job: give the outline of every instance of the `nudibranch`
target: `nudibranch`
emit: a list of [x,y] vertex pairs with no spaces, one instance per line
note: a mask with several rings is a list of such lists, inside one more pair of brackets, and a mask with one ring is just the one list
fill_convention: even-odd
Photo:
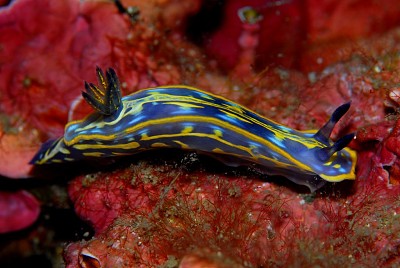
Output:
[[334,142],[329,138],[334,126],[349,109],[350,103],[343,104],[335,110],[328,122],[319,130],[300,131],[281,125],[229,100],[198,89],[183,85],[163,86],[142,90],[121,98],[120,83],[113,68],[108,69],[105,76],[101,69],[96,68],[99,86],[85,82],[85,90],[82,94],[84,98],[96,111],[82,120],[69,122],[66,126],[64,137],[44,143],[30,163],[34,164],[59,163],[94,158],[128,155],[155,148],[175,148],[194,151],[213,155],[228,165],[245,165],[252,166],[266,174],[284,176],[298,184],[307,185],[313,192],[327,182],[336,182],[355,179],[356,152],[347,147],[354,137],[354,133],[346,135]]

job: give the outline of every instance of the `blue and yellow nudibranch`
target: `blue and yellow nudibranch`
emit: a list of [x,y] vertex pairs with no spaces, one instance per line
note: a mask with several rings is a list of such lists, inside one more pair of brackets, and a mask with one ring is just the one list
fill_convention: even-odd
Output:
[[310,131],[298,131],[279,124],[256,113],[234,102],[198,89],[182,85],[157,87],[142,90],[121,98],[120,84],[115,71],[111,68],[104,74],[101,69],[96,68],[99,86],[85,82],[85,90],[82,94],[84,98],[96,111],[82,120],[72,121],[66,125],[64,137],[46,142],[30,162],[31,164],[62,163],[90,158],[109,157],[134,154],[146,150],[158,148],[177,148],[211,154],[229,164],[253,166],[267,174],[284,176],[298,184],[306,185],[313,191],[319,188],[326,182],[336,182],[355,179],[356,152],[346,147],[354,137],[355,133],[346,135],[334,142],[329,139],[335,125],[350,107],[350,103],[343,104],[335,110],[328,122],[320,130]]

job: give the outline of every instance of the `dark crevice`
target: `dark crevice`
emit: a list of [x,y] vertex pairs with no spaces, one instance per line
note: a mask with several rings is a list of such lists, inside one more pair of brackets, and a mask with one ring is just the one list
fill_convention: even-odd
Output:
[[201,8],[199,12],[188,19],[186,31],[186,35],[190,41],[198,45],[202,45],[205,40],[216,30],[218,29],[224,19],[224,14],[225,0],[204,0]]

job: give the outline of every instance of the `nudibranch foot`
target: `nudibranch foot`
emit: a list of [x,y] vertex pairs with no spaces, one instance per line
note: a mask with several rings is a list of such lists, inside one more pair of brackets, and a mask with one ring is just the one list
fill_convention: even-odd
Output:
[[334,142],[329,138],[336,124],[350,108],[350,102],[342,105],[336,109],[327,123],[318,131],[299,131],[279,124],[225,98],[186,85],[173,85],[144,89],[121,98],[120,83],[114,70],[109,68],[104,76],[100,68],[96,68],[99,86],[85,82],[85,90],[82,94],[85,99],[96,111],[82,120],[69,122],[65,128],[64,136],[53,142],[45,143],[30,164],[58,163],[88,159],[130,155],[154,149],[169,148],[188,150],[219,156],[226,159],[238,159],[225,161],[229,164],[239,163],[248,166],[258,166],[263,173],[284,176],[298,184],[306,185],[313,191],[322,186],[326,181],[333,182],[355,179],[356,152],[347,147],[355,135],[349,134]]

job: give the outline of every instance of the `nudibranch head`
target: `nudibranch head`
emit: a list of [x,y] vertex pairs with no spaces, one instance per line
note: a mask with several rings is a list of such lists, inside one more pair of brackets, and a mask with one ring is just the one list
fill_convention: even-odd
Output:
[[326,181],[335,182],[341,181],[345,179],[355,179],[355,168],[357,156],[355,152],[349,148],[345,147],[355,138],[355,133],[348,134],[340,138],[335,142],[330,141],[330,136],[336,124],[349,109],[351,103],[349,102],[338,107],[334,112],[329,120],[313,137],[316,140],[324,145],[321,147],[316,147],[315,151],[315,155],[324,171],[321,173],[316,173]]
[[64,136],[54,141],[45,142],[30,164],[59,163],[93,158],[135,154],[141,151],[159,148],[176,148],[195,151],[212,155],[228,165],[250,165],[270,175],[283,175],[298,184],[306,185],[312,190],[320,188],[326,181],[333,182],[355,179],[356,153],[346,146],[354,139],[354,134],[345,135],[334,143],[330,138],[333,128],[350,107],[350,103],[343,104],[335,110],[328,122],[319,131],[298,131],[279,124],[227,99],[187,86],[164,86],[142,90],[122,98],[118,78],[113,69],[109,69],[105,74],[97,67],[99,86],[85,82],[86,91],[81,94],[96,111],[82,120],[72,121],[66,125]]

